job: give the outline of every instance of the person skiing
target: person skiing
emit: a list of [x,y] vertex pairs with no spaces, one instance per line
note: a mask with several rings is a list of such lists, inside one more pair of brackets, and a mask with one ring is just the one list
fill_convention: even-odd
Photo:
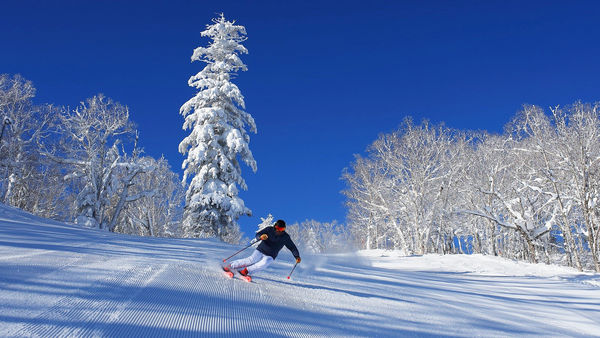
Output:
[[[228,273],[231,273],[231,269],[237,270],[247,281],[251,281],[251,274],[264,269],[270,265],[277,256],[280,250],[285,246],[288,248],[296,259],[296,263],[300,263],[301,259],[297,248],[290,237],[288,233],[285,232],[286,224],[284,220],[277,220],[273,226],[269,226],[256,233],[256,240],[262,241],[251,256],[231,262],[229,265],[223,267],[223,270]],[[237,269],[244,268],[241,270]]]

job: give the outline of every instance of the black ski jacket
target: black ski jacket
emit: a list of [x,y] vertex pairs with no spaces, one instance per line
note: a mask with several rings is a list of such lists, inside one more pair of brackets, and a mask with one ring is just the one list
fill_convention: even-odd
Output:
[[285,246],[290,250],[295,258],[299,258],[299,253],[297,248],[291,239],[288,233],[284,231],[279,235],[276,234],[276,231],[273,226],[269,226],[260,231],[256,233],[256,239],[260,241],[260,236],[263,234],[267,234],[268,236],[267,240],[261,241],[260,245],[257,248],[257,250],[266,255],[271,257],[276,258],[280,250]]

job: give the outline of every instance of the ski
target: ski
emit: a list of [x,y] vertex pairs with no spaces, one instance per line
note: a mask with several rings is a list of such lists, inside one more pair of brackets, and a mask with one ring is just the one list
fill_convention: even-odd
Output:
[[[228,278],[233,279],[235,274],[234,273],[231,269],[225,266],[226,267],[221,267],[224,273]],[[238,271],[240,279],[241,279],[247,282],[252,282],[252,278],[250,276],[239,273],[239,271]]]

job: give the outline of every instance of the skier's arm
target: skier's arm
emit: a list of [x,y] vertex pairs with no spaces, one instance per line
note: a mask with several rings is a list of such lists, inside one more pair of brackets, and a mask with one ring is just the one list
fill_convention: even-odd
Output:
[[299,252],[297,248],[291,239],[291,238],[286,241],[285,245],[291,252],[296,259],[297,263],[301,262],[300,261],[300,257]]
[[256,233],[255,237],[257,241],[261,240],[265,240],[261,238],[263,237],[261,236],[266,235],[268,237],[267,233],[268,231],[268,227],[265,228],[261,230]]

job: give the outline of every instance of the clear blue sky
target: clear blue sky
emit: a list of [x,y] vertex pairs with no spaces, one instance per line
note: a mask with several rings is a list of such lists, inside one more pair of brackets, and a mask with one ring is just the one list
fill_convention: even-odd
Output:
[[523,103],[547,106],[600,99],[600,23],[600,2],[587,1],[183,1],[3,1],[0,5],[0,73],[20,73],[38,88],[37,103],[46,102],[71,106],[100,92],[130,107],[132,121],[138,123],[141,143],[147,154],[157,157],[164,154],[174,169],[181,173],[182,156],[176,151],[185,134],[178,108],[195,93],[186,80],[205,66],[199,62],[189,63],[193,49],[208,42],[199,34],[218,12],[246,27],[250,54],[242,57],[249,70],[240,74],[235,81],[246,98],[247,110],[257,121],[258,134],[251,134],[251,147],[258,164],[258,173],[242,168],[250,190],[240,194],[255,215],[239,219],[243,230],[249,234],[268,212],[291,223],[308,219],[345,221],[342,170],[382,132],[391,132],[410,114],[418,123],[423,117],[458,129],[484,129],[498,133]]

